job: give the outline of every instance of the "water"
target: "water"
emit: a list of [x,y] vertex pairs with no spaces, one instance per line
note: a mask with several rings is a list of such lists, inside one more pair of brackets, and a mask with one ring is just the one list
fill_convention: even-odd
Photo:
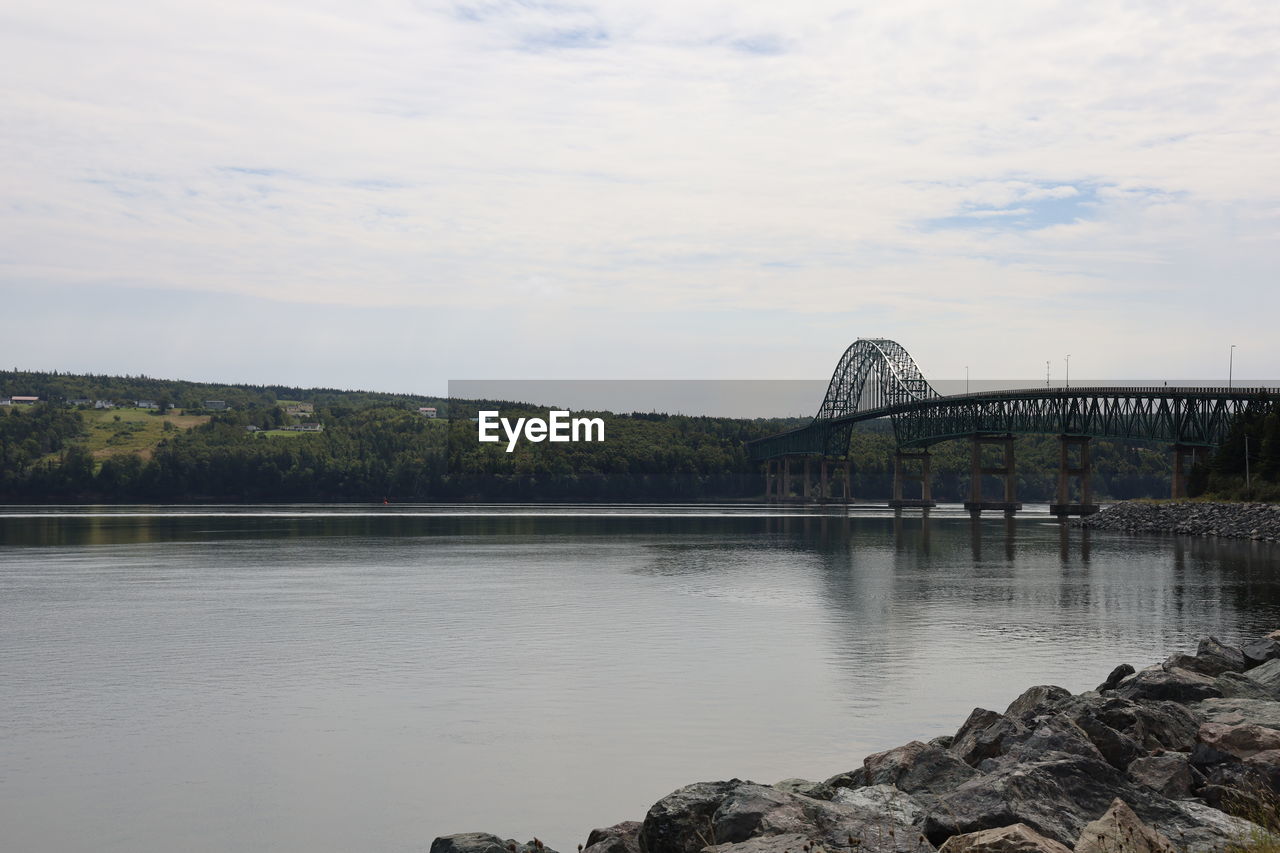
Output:
[[1230,641],[1280,627],[1280,552],[1269,544],[1084,533],[1039,516],[972,523],[953,511],[939,511],[928,521],[859,508],[852,517],[753,507],[306,507],[5,509],[0,515],[0,847],[16,851],[421,851],[438,835],[479,829],[572,851],[593,826],[642,817],[650,803],[686,782],[735,777],[771,782],[790,776],[820,778],[855,767],[868,752],[953,731],[974,706],[1002,709],[1025,686],[1053,682],[1077,691],[1097,685],[1116,663],[1149,664],[1211,632]]

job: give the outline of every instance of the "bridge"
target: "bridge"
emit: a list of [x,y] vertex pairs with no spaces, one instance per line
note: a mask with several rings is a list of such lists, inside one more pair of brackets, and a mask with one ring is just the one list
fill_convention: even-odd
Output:
[[[852,500],[848,448],[855,423],[889,418],[896,439],[892,507],[931,507],[929,447],[941,441],[966,438],[971,442],[971,488],[965,507],[976,516],[986,509],[1012,514],[1022,506],[1017,500],[1013,437],[1022,434],[1057,434],[1061,447],[1057,499],[1050,511],[1061,516],[1092,513],[1090,443],[1093,438],[1167,444],[1173,451],[1172,497],[1186,497],[1189,458],[1221,444],[1236,415],[1271,407],[1271,389],[1216,387],[1084,387],[1005,390],[942,396],[929,384],[907,351],[893,340],[860,338],[846,350],[836,367],[817,416],[804,427],[751,442],[747,447],[751,459],[765,463],[766,495],[771,500],[830,500],[837,481],[845,501]],[[983,499],[982,477],[994,476],[1002,481],[1003,492],[997,500]],[[1000,452],[996,464],[984,464],[984,448],[993,446]],[[905,482],[919,482],[920,498],[904,497]],[[1078,480],[1079,499],[1073,500],[1072,480]]]

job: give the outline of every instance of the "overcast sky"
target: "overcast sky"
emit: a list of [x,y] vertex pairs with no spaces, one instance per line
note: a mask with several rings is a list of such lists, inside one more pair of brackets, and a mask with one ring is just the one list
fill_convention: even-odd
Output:
[[0,151],[5,185],[0,201],[1,362],[14,367],[443,393],[450,378],[825,378],[856,336],[898,339],[934,378],[1040,376],[1070,353],[1072,377],[1223,378],[1234,342],[1236,377],[1280,378],[1280,2],[1257,2],[741,2],[654,0],[612,3],[164,1],[0,4]]

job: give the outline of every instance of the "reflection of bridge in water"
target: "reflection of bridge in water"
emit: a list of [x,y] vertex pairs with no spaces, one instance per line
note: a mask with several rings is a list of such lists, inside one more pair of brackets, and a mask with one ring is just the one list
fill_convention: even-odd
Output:
[[[898,444],[894,454],[892,507],[932,507],[929,447],[943,441],[967,437],[971,444],[970,496],[964,507],[974,514],[994,509],[1011,514],[1022,507],[1017,500],[1013,437],[1022,433],[1059,435],[1060,453],[1057,498],[1050,511],[1061,516],[1092,513],[1090,442],[1095,438],[1167,444],[1173,451],[1172,497],[1186,497],[1188,460],[1198,451],[1220,445],[1235,415],[1272,406],[1268,388],[1181,387],[1096,387],[1021,389],[942,396],[930,385],[903,346],[887,339],[858,339],[847,349],[837,365],[818,413],[809,425],[749,443],[750,458],[766,463],[766,497],[771,500],[852,500],[849,443],[856,422],[889,418]],[[999,477],[1003,488],[998,500],[983,499],[982,477]],[[919,482],[919,498],[904,497],[906,482]],[[998,450],[997,460],[983,460],[987,446]],[[1078,481],[1078,498],[1073,500],[1073,480]]]

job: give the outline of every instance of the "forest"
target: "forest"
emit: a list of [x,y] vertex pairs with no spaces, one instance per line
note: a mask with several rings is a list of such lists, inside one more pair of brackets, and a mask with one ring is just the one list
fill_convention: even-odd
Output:
[[[474,418],[480,408],[502,408],[504,416],[546,415],[546,409],[487,401],[453,401],[417,396],[269,386],[219,386],[142,378],[0,373],[0,395],[40,395],[46,403],[0,407],[0,502],[249,502],[310,501],[663,502],[761,499],[764,486],[762,467],[748,460],[745,442],[804,424],[796,419],[737,419],[642,413],[581,413],[605,418],[607,439],[600,443],[521,443],[509,454],[504,444],[479,443]],[[1242,499],[1276,499],[1280,477],[1280,412],[1238,421],[1220,451],[1193,469],[1192,492]],[[1094,492],[1100,500],[1168,496],[1171,467],[1169,448],[1094,441]],[[850,446],[855,500],[885,500],[892,490],[893,434],[888,423],[872,422],[855,431]],[[1021,436],[1016,443],[1019,500],[1048,501],[1054,497],[1059,450],[1056,436]],[[964,500],[968,494],[969,446],[955,440],[933,446],[933,495],[942,502]],[[128,420],[66,405],[64,399],[115,399],[124,404],[143,397],[204,414],[194,426],[176,427],[164,407]],[[152,446],[117,448],[146,417],[165,421]],[[116,431],[102,446],[91,448],[87,440],[91,419],[98,430]],[[285,402],[312,402],[315,414],[300,418],[286,412]],[[322,424],[322,432],[286,431],[301,421]],[[225,400],[230,411],[203,412],[207,399]],[[454,417],[426,418],[417,410],[429,404]]]

